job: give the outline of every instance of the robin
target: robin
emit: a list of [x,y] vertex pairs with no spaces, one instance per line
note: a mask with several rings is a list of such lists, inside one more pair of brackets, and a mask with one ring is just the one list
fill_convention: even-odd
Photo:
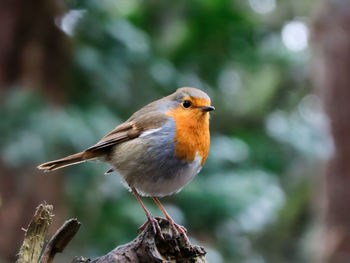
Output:
[[119,125],[94,145],[81,152],[56,160],[39,165],[38,168],[47,172],[90,160],[98,160],[110,164],[113,168],[109,169],[106,173],[117,171],[120,175],[122,183],[133,193],[142,207],[147,217],[147,222],[140,228],[142,229],[150,223],[154,232],[162,236],[158,221],[152,216],[143,203],[140,196],[151,196],[169,222],[175,232],[179,231],[186,237],[185,228],[176,224],[166,211],[157,198],[173,194],[180,191],[184,186],[188,184],[201,169],[207,158],[210,143],[209,122],[209,112],[215,109],[211,104],[209,96],[199,89],[186,87],[178,89],[172,94],[149,104],[137,111],[125,122]]

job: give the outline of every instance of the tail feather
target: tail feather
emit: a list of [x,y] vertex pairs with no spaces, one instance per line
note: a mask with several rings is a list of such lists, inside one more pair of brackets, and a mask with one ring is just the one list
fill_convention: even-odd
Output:
[[81,152],[76,154],[75,154],[56,160],[44,163],[38,166],[37,167],[37,168],[45,171],[46,172],[56,170],[67,166],[72,165],[83,162],[92,158],[85,155],[87,154],[85,152]]

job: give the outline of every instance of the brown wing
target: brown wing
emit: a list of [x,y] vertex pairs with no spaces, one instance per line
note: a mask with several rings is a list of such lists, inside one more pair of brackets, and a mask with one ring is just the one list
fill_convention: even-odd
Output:
[[160,127],[164,124],[168,117],[164,113],[156,112],[148,112],[147,114],[143,114],[139,116],[135,117],[131,117],[128,121],[119,125],[112,131],[106,135],[98,142],[94,145],[85,150],[88,152],[93,152],[105,149],[109,147],[120,143],[126,141],[133,139],[140,136],[143,132],[152,129]]
[[94,145],[85,150],[91,152],[103,149],[110,146],[129,140],[139,136],[142,132],[142,130],[137,128],[133,122],[125,122],[116,127],[116,128],[106,135],[98,142]]
[[138,136],[142,133],[141,129],[137,128],[133,122],[126,122],[116,127],[113,131],[112,131],[105,136],[96,144],[82,152],[72,155],[56,160],[45,163],[38,166],[38,168],[46,171],[50,171],[58,169],[66,166],[71,165],[93,159],[97,157],[102,156],[109,150],[110,146],[120,143],[124,141],[132,139]]

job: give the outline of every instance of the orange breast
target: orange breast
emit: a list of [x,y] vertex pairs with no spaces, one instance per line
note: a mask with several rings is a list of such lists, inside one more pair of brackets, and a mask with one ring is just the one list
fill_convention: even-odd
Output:
[[201,166],[205,163],[208,154],[210,142],[209,125],[209,113],[203,113],[198,109],[188,110],[180,108],[173,109],[165,114],[175,119],[176,127],[176,134],[174,139],[175,145],[175,153],[178,158],[191,162],[195,159],[197,151],[201,159]]

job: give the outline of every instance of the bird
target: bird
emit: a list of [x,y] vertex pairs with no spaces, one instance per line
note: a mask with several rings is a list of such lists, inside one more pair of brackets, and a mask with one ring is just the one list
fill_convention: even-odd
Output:
[[210,112],[216,109],[211,104],[210,97],[202,90],[190,87],[178,88],[174,93],[150,103],[137,111],[128,119],[106,135],[94,145],[81,152],[56,160],[44,163],[36,167],[46,172],[53,171],[68,166],[92,160],[108,163],[112,168],[105,173],[117,171],[120,176],[122,184],[135,196],[146,214],[147,220],[139,229],[144,229],[148,224],[152,225],[153,231],[163,237],[157,218],[153,217],[144,204],[141,197],[151,197],[160,209],[170,224],[173,230],[178,233],[178,229],[186,237],[187,230],[174,222],[158,199],[178,192],[198,174],[206,161],[209,152],[210,140],[209,122]]

